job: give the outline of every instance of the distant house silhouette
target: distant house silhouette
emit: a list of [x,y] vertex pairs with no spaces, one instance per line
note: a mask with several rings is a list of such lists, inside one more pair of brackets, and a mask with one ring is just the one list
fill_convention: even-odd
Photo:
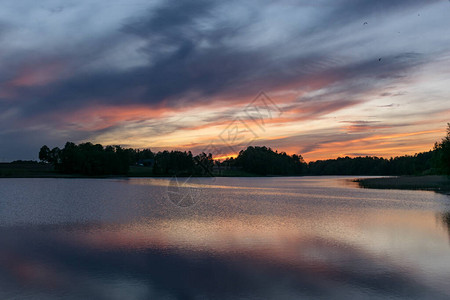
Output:
[[139,166],[152,167],[154,166],[154,159],[142,159],[137,162],[138,167]]

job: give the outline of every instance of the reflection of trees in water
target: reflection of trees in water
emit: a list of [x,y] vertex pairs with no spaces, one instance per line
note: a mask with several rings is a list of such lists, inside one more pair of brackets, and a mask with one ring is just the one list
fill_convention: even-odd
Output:
[[446,227],[448,231],[449,237],[450,239],[450,212],[444,212],[446,213],[442,213],[439,218],[442,222],[445,227]]

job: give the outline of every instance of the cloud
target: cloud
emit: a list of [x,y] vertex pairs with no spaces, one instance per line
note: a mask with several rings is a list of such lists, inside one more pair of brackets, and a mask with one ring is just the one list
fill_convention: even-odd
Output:
[[395,127],[404,127],[412,125],[413,124],[407,123],[390,123],[390,124],[379,122],[381,121],[366,121],[361,120],[357,121],[342,121],[340,122],[345,124],[344,128],[348,133],[365,132],[369,132],[382,129],[392,129]]
[[[404,53],[392,58],[395,62],[388,64],[380,63],[374,58],[361,62],[337,67],[333,65],[333,54],[320,52],[313,54],[301,51],[295,56],[276,61],[272,59],[276,51],[284,52],[282,48],[273,49],[274,45],[253,49],[246,49],[245,40],[241,46],[226,42],[236,35],[242,35],[251,24],[247,23],[237,25],[229,24],[215,24],[214,19],[220,6],[217,2],[184,2],[180,4],[167,3],[147,12],[146,17],[132,18],[122,27],[121,32],[127,35],[133,35],[142,40],[141,45],[145,45],[138,49],[142,56],[147,58],[147,64],[126,70],[105,68],[88,72],[76,72],[71,76],[53,84],[23,91],[22,97],[31,97],[36,94],[43,96],[25,109],[28,115],[38,113],[49,108],[61,109],[87,105],[93,101],[97,103],[120,104],[125,102],[144,103],[151,105],[165,101],[172,106],[200,101],[208,101],[207,98],[225,94],[237,95],[242,94],[251,95],[263,87],[270,90],[289,83],[297,83],[301,85],[311,77],[320,77],[329,74],[338,78],[342,76],[348,78],[365,76],[370,72],[381,78],[396,75],[400,68],[405,69],[413,58]],[[98,53],[94,59],[107,51],[122,39],[130,38],[115,32],[112,36],[102,38],[97,41],[89,40],[89,47]],[[81,49],[80,57],[67,57],[68,62],[87,64],[92,57],[89,50]]]
[[[85,138],[95,136],[100,129],[102,134],[140,124],[146,117],[153,120],[152,132],[185,129],[186,124],[163,126],[161,116],[148,114],[148,110],[180,112],[216,103],[222,107],[198,116],[198,127],[230,121],[241,103],[251,99],[261,90],[274,94],[288,95],[279,101],[287,115],[279,119],[280,124],[289,120],[313,120],[369,102],[378,94],[387,99],[397,97],[396,104],[399,108],[405,92],[396,90],[395,86],[414,81],[423,67],[444,54],[450,47],[442,38],[445,25],[442,3],[437,1],[386,1],[368,2],[342,0],[330,2],[279,3],[250,1],[245,3],[212,1],[152,2],[144,5],[140,2],[114,3],[106,9],[102,4],[69,3],[63,7],[45,0],[40,7],[33,3],[10,3],[0,15],[0,59],[6,63],[0,71],[0,110],[15,109],[14,119],[0,119],[0,137],[9,125],[31,132],[33,127],[51,124],[54,136],[61,127],[70,135],[79,136],[81,131],[72,123],[83,122]],[[134,119],[135,125],[130,125],[126,112],[141,106],[143,115]],[[377,106],[391,108],[392,101]],[[418,20],[416,11],[421,11],[424,17]],[[433,22],[443,22],[440,30]],[[108,115],[115,109],[117,117]],[[403,31],[398,37],[397,28]]]

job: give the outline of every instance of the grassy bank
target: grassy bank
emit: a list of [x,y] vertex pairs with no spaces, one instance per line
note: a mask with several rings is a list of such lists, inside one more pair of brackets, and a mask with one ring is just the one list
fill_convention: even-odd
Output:
[[98,177],[87,176],[74,174],[62,174],[55,171],[51,165],[38,163],[29,163],[25,164],[21,163],[18,164],[14,163],[0,163],[0,178],[102,178],[106,176]]
[[41,177],[52,177],[60,175],[54,172],[53,167],[47,164],[31,163],[0,163],[0,178],[18,178]]
[[[110,175],[100,176],[90,176],[75,174],[63,174],[55,171],[51,165],[39,163],[0,163],[0,178],[98,178],[121,177],[167,177],[172,175],[158,175],[153,173],[153,168],[149,167],[135,166],[130,166],[129,172],[125,175],[115,176]],[[211,175],[218,177],[254,177],[259,175],[257,175],[240,170],[221,170],[220,174],[215,172]]]
[[419,190],[428,190],[450,194],[450,177],[444,176],[431,175],[429,176],[404,176],[396,177],[374,178],[359,179],[354,181],[358,182],[360,186],[364,188],[387,189],[396,189]]

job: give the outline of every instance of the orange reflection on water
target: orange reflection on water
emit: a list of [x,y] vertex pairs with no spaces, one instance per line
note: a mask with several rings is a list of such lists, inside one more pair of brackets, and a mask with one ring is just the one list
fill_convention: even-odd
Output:
[[[383,261],[391,259],[395,261],[414,260],[420,265],[420,261],[426,261],[424,255],[430,251],[444,256],[449,250],[448,243],[443,242],[447,233],[437,222],[435,214],[416,211],[405,212],[381,210],[371,210],[357,217],[343,213],[332,215],[308,214],[297,217],[244,216],[239,218],[217,218],[207,219],[197,218],[162,220],[152,220],[142,223],[112,227],[107,226],[73,233],[74,242],[89,247],[108,250],[117,249],[133,249],[137,251],[148,249],[160,249],[210,253],[219,256],[247,256],[253,259],[293,265],[301,265],[314,262],[327,261],[329,257],[338,255],[345,259],[349,254],[372,259],[384,255]],[[423,269],[428,266],[424,262]],[[384,256],[389,251],[389,257]]]

